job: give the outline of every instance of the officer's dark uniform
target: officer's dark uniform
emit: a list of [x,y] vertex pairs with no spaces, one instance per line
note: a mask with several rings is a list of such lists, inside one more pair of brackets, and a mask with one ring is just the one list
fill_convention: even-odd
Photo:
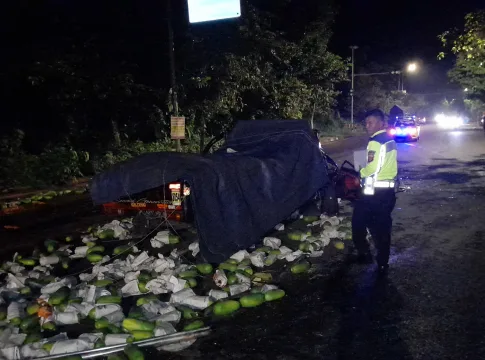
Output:
[[373,238],[378,252],[376,260],[381,270],[386,270],[389,259],[392,223],[391,213],[396,203],[395,188],[395,183],[397,176],[397,150],[395,140],[389,136],[384,129],[375,133],[370,137],[367,149],[368,160],[366,167],[359,171],[364,184],[362,194],[355,204],[352,220],[352,238],[360,257],[370,258],[369,244],[366,239],[368,228]]

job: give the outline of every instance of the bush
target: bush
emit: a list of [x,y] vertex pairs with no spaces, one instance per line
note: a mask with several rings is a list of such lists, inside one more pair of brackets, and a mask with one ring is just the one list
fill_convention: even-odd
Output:
[[70,145],[48,146],[40,155],[27,154],[22,148],[24,135],[23,131],[17,130],[11,135],[0,140],[0,187],[5,188],[23,186],[27,186],[40,187],[48,185],[59,185],[64,184],[77,177],[83,176],[81,169],[89,159],[88,153],[75,151]]

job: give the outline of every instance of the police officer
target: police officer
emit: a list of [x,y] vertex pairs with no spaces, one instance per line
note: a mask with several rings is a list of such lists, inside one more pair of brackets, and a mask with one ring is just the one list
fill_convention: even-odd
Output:
[[362,194],[356,202],[354,208],[352,220],[352,231],[353,241],[358,253],[356,261],[364,263],[372,263],[372,258],[367,240],[367,229],[369,229],[375,244],[377,251],[376,259],[379,272],[383,273],[387,272],[390,250],[392,222],[391,214],[396,203],[395,188],[395,182],[397,178],[397,150],[395,140],[387,134],[385,116],[381,110],[375,109],[366,113],[365,126],[370,137],[367,148],[367,165],[359,171],[362,183]]

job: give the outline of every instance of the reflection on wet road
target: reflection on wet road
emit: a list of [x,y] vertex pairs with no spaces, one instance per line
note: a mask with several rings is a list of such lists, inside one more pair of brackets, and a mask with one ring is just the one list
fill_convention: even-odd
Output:
[[[373,266],[348,266],[340,259],[321,265],[318,275],[289,282],[287,286],[288,296],[285,301],[254,310],[234,319],[216,324],[215,332],[211,338],[179,354],[169,355],[169,359],[400,359],[485,359],[485,309],[483,299],[485,295],[485,142],[484,131],[443,131],[432,125],[423,126],[420,142],[398,144],[400,172],[404,182],[412,189],[399,195],[395,211],[391,268],[387,279],[377,279]],[[330,154],[340,161],[342,156],[349,156],[348,148]]]

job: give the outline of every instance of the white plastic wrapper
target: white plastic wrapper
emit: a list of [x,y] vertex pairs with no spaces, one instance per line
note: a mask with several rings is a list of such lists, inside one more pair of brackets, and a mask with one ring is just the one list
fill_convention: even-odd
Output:
[[69,339],[67,335],[67,333],[63,332],[65,333],[60,333],[49,338],[45,339],[44,340],[49,343],[54,343],[54,342],[67,340]]
[[97,277],[98,274],[96,273],[87,274],[89,273],[82,273],[84,274],[80,274],[79,277],[80,281],[85,282],[89,282]]
[[174,259],[174,260],[179,258],[180,256],[180,255],[177,249],[173,249],[171,253],[170,254],[170,258]]
[[13,275],[12,273],[8,273],[8,278],[7,289],[19,289],[24,287],[24,283],[26,279],[27,278],[19,275]]
[[21,359],[20,354],[20,350],[18,346],[9,346],[11,347],[1,348],[0,349],[0,353],[3,358],[10,360],[19,360]]
[[277,231],[284,231],[285,229],[285,225],[281,223],[278,224],[273,228]]
[[171,323],[165,322],[167,323],[158,323],[155,329],[154,330],[154,335],[155,337],[168,335],[173,334],[177,332],[176,330]]
[[313,258],[320,257],[324,254],[324,251],[320,250],[316,251],[311,251],[311,254],[310,252],[309,257]]
[[321,215],[321,218],[323,222],[323,224],[327,223],[332,226],[336,226],[340,224],[340,220],[335,216],[331,217],[329,217],[325,215]]
[[258,268],[260,268],[264,267],[264,262],[265,254],[261,252],[254,252],[250,254],[250,258],[252,265]]
[[124,313],[120,310],[121,311],[116,311],[108,314],[104,316],[103,317],[107,319],[110,324],[113,324],[118,326],[125,318]]
[[40,347],[41,343],[37,343],[33,344],[29,344],[25,345],[20,348],[20,355],[22,359],[35,359],[47,356],[49,355],[49,353]]
[[135,271],[137,272],[130,272],[126,273],[125,278],[124,276],[125,283],[128,283],[132,281],[137,280],[138,277],[140,273],[140,271]]
[[58,325],[68,325],[77,324],[79,323],[79,319],[78,312],[70,311],[68,311],[64,312],[54,313],[54,322]]
[[138,266],[139,267],[146,261],[150,258],[150,257],[145,250],[144,252],[140,253],[131,263],[131,268],[132,266],[133,270],[138,270]]
[[303,252],[299,250],[297,250],[286,256],[285,258],[288,262],[292,262],[299,258],[303,255]]
[[28,275],[29,278],[37,279],[41,279],[40,278],[45,276],[46,274],[36,271],[33,270],[29,272]]
[[7,344],[15,346],[21,346],[24,342],[27,336],[27,334],[21,333],[12,333],[8,338]]
[[18,274],[24,271],[26,268],[18,264],[14,263],[10,266],[9,271],[15,274]]
[[87,317],[90,311],[94,308],[94,304],[85,302],[80,303],[82,304],[70,304],[66,310],[73,309],[79,313],[83,318]]
[[249,253],[245,250],[241,250],[231,256],[230,258],[236,260],[237,262],[241,262],[243,260],[247,258],[249,258]]
[[111,292],[104,288],[96,288],[95,293],[95,299],[97,299],[103,296],[110,296],[111,294]]
[[182,302],[186,299],[191,297],[196,296],[196,295],[192,289],[188,288],[181,290],[172,294],[170,300],[170,304],[182,304]]
[[12,301],[7,308],[7,321],[9,321],[15,318],[23,318],[25,313],[25,304],[21,304],[18,302]]
[[43,287],[42,286],[41,293],[44,294],[52,294],[54,293],[61,288],[65,286],[71,287],[73,284],[73,280],[69,277],[67,277],[59,281],[48,284]]
[[223,270],[216,270],[215,274],[213,276],[213,280],[216,285],[221,288],[225,287],[227,284],[228,279]]
[[177,292],[185,288],[186,280],[180,279],[175,277],[170,274],[163,275],[163,274],[158,277],[149,281],[146,285],[146,288],[156,295],[161,294],[172,292]]
[[279,249],[281,245],[281,240],[277,238],[271,237],[265,237],[263,240],[263,244],[273,249]]
[[210,291],[208,295],[211,299],[211,300],[215,301],[223,299],[228,297],[229,296],[227,292],[220,290],[210,290]]
[[82,238],[82,242],[86,244],[86,243],[91,242],[93,242],[97,241],[97,238],[92,235],[87,235]]
[[96,287],[93,285],[89,285],[85,293],[82,297],[83,297],[84,302],[90,303],[94,303],[96,294]]
[[207,308],[209,306],[211,301],[209,296],[196,296],[198,295],[190,297],[184,299],[178,304],[183,305],[184,305],[192,309],[197,310],[203,310]]
[[94,348],[94,344],[81,339],[75,339],[71,340],[67,340],[59,341],[55,342],[50,352],[50,355],[65,354],[73,352],[89,350]]
[[175,269],[175,263],[173,259],[169,258],[164,258],[162,254],[158,254],[159,258],[160,259],[155,260],[152,265],[155,272],[160,273],[164,273],[171,269]]
[[41,266],[37,266],[32,269],[35,271],[37,271],[41,273],[42,274],[49,275],[50,273],[48,268]]
[[134,280],[132,281],[131,281],[124,286],[123,286],[121,290],[123,298],[124,297],[126,297],[139,295],[142,293],[139,291],[138,284],[138,280]]
[[169,243],[169,238],[170,232],[165,230],[166,231],[161,231],[156,234],[150,241],[152,247],[155,248],[160,248],[165,245],[168,245]]
[[107,334],[105,337],[104,341],[106,346],[116,345],[120,344],[124,344],[127,343],[128,337],[129,339],[131,335],[127,334]]
[[48,256],[40,257],[39,264],[43,266],[52,265],[58,264],[60,260],[58,256],[54,255],[50,255]]
[[159,315],[163,315],[171,312],[177,310],[169,303],[163,302],[159,300],[154,300],[147,304],[143,304],[141,307],[142,311],[146,317],[150,317],[154,318],[158,316]]
[[251,279],[248,277],[242,274],[238,273],[236,273],[236,276],[239,284],[246,284],[250,285],[251,283]]
[[249,284],[233,284],[235,285],[230,285],[229,288],[231,296],[233,296],[242,293],[251,289],[251,285]]
[[121,240],[124,240],[128,238],[130,234],[130,229],[132,228],[132,224],[125,222],[121,222],[118,220],[114,220],[110,223],[106,224],[100,228],[100,232],[105,230],[110,229],[114,231],[114,237]]
[[330,238],[339,238],[339,233],[335,227],[329,227],[324,230],[324,233]]
[[321,246],[325,247],[329,245],[331,241],[329,236],[324,232],[323,231],[320,235],[319,241],[321,241],[323,245]]
[[292,253],[293,251],[289,248],[285,246],[282,246],[278,249],[280,250],[280,254],[276,257],[280,260],[286,258],[286,256]]
[[160,315],[158,316],[151,321],[155,321],[157,323],[162,322],[166,322],[179,323],[181,319],[182,315],[180,311],[176,310],[173,311],[162,315]]
[[[74,254],[70,255],[70,258],[74,258],[72,259],[78,258],[82,258],[86,256],[89,248],[88,246],[79,246],[74,249]],[[84,242],[84,239],[83,240]]]
[[103,339],[104,335],[103,333],[84,333],[79,336],[78,339],[83,340],[89,343],[96,343],[99,339]]
[[108,316],[109,314],[122,311],[122,309],[120,305],[110,304],[108,305],[97,305],[95,308],[95,319],[99,319],[99,318]]
[[199,245],[199,241],[198,243],[197,241],[190,244],[188,249],[192,252],[192,256],[197,256],[197,255],[200,251]]

